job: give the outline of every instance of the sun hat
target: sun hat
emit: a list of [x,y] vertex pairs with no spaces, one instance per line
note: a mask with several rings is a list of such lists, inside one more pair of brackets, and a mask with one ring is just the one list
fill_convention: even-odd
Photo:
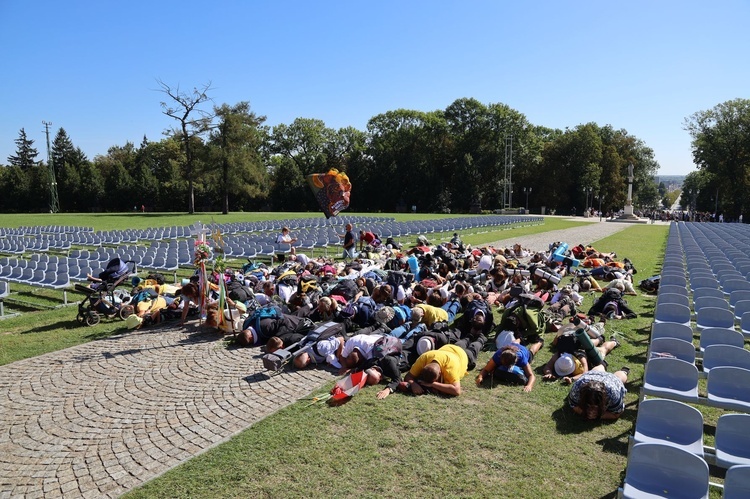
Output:
[[569,353],[562,353],[553,366],[558,376],[567,376],[571,374],[575,371],[575,362],[572,355]]
[[375,316],[375,320],[380,323],[385,324],[389,323],[395,316],[395,312],[393,308],[389,306],[386,306],[376,311]]
[[422,336],[417,342],[416,348],[418,355],[421,355],[428,351],[434,350],[435,347],[433,338],[426,336]]
[[125,322],[127,328],[130,329],[134,329],[140,327],[144,319],[135,314],[131,314],[133,315],[128,316]]

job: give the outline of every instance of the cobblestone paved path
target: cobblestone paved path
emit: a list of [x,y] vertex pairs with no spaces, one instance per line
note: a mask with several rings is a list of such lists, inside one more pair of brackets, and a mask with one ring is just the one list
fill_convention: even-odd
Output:
[[[192,329],[161,328],[127,332],[112,337],[0,367],[0,497],[115,497],[244,430],[264,417],[291,403],[334,378],[334,374],[320,370],[286,372],[269,378],[262,367],[259,349],[231,349],[215,335]],[[593,222],[581,227],[497,241],[494,246],[507,246],[518,242],[529,249],[544,250],[553,241],[587,244],[627,228],[627,224]]]
[[259,349],[230,349],[215,334],[160,329],[134,331],[0,367],[0,497],[112,497],[117,496],[241,431],[262,418],[293,402],[335,376],[321,369],[286,373],[269,378],[262,367]]

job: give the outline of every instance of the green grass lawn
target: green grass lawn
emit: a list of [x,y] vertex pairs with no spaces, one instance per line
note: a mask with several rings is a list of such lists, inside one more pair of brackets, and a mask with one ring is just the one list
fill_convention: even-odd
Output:
[[[629,302],[639,313],[638,319],[608,322],[607,333],[619,332],[623,344],[608,357],[611,367],[631,366],[626,413],[613,423],[586,423],[564,406],[568,388],[557,382],[538,382],[532,393],[525,393],[515,386],[476,387],[473,381],[475,371],[463,379],[464,394],[454,399],[427,396],[417,398],[395,394],[382,401],[375,400],[376,387],[367,387],[343,407],[310,406],[303,400],[267,418],[227,442],[191,460],[133,492],[127,497],[379,497],[418,496],[475,497],[504,496],[535,497],[610,497],[621,483],[626,462],[627,444],[636,415],[637,392],[642,378],[650,323],[653,319],[653,296],[629,297]],[[596,243],[598,248],[630,257],[639,271],[637,278],[652,275],[660,265],[665,245],[667,226],[635,226]],[[533,363],[537,373],[554,352],[545,346]],[[587,310],[594,297],[588,296],[582,310]],[[484,351],[479,363],[485,362],[492,354]],[[318,394],[325,394],[331,386],[324,386]]]
[[[530,497],[611,497],[622,481],[626,460],[628,435],[632,432],[655,298],[643,295],[627,299],[639,315],[637,319],[607,323],[607,335],[617,331],[623,344],[607,358],[611,367],[631,366],[626,413],[613,423],[585,423],[564,406],[568,388],[557,382],[541,382],[541,368],[554,352],[546,345],[534,361],[538,382],[531,393],[510,386],[478,387],[473,383],[474,371],[463,380],[464,393],[458,398],[416,397],[395,394],[382,401],[375,400],[376,387],[368,387],[343,406],[312,405],[302,400],[260,421],[231,440],[196,457],[127,495],[133,497],[374,497],[422,496],[469,497],[507,496]],[[0,322],[0,364],[124,332],[122,321],[105,321],[94,327],[79,327],[75,321],[75,307],[32,312]],[[648,277],[660,269],[668,226],[639,224],[595,243],[596,248],[630,258],[638,270],[637,280]],[[492,241],[586,223],[546,217],[544,224],[462,236],[465,242],[476,245]],[[105,215],[90,222],[48,222],[109,228],[118,219]],[[154,216],[146,226],[192,223],[180,214],[180,221],[168,222],[173,216]],[[126,214],[119,222],[135,228],[143,215]],[[588,295],[581,310],[588,310],[596,296]],[[492,352],[483,352],[479,364],[487,362]],[[330,384],[317,393],[327,394]]]

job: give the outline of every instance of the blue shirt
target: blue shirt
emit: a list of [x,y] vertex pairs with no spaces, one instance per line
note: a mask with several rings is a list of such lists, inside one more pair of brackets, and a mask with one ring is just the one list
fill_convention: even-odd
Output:
[[[530,363],[531,359],[531,355],[528,349],[525,346],[518,344],[513,345],[517,348],[516,357],[516,361],[515,365],[523,371],[523,368]],[[499,368],[501,366],[500,359],[501,354],[503,350],[498,350],[493,355],[492,359]]]

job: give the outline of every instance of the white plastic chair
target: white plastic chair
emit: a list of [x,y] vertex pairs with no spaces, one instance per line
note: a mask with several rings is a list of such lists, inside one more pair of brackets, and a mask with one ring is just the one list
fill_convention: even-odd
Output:
[[657,309],[660,305],[667,303],[674,303],[689,307],[689,299],[686,294],[672,293],[660,293],[658,296],[656,305]]
[[703,415],[699,410],[684,403],[672,400],[655,398],[643,401],[639,406],[633,439],[634,443],[661,443],[675,446],[699,456],[703,457]]
[[699,374],[696,365],[674,358],[656,358],[650,360],[646,363],[643,384],[640,398],[641,402],[646,395],[654,396],[691,403],[698,403],[699,399],[698,392],[698,382]]
[[703,353],[702,364],[702,370],[705,375],[712,369],[718,367],[739,367],[745,369],[750,369],[750,350],[746,350],[742,346],[726,344],[713,344],[706,347]]
[[[707,405],[724,409],[735,410],[743,412],[750,412],[750,370],[736,367],[725,367],[715,367],[711,369],[708,375],[707,390]],[[647,363],[647,366],[652,363],[654,361]]]
[[656,308],[655,313],[655,322],[659,323],[662,322],[671,322],[688,325],[690,324],[691,316],[691,312],[690,308],[683,305],[672,303],[666,303]]
[[621,497],[628,498],[661,497],[700,498],[708,498],[709,486],[709,469],[707,463],[700,457],[680,448],[664,444],[648,443],[641,443],[633,446],[628,457],[628,463]]
[[724,414],[719,417],[716,426],[715,441],[716,463],[719,467],[728,468],[737,465],[750,465],[750,414]]
[[666,337],[653,339],[652,340],[649,346],[649,360],[654,353],[667,353],[672,355],[676,358],[691,363],[695,363],[696,355],[696,350],[694,345],[690,342],[678,338]]
[[700,330],[707,328],[727,328],[732,329],[734,326],[734,314],[731,310],[715,307],[704,307],[697,311],[696,316],[696,327]]
[[694,298],[693,303],[693,308],[696,313],[701,309],[707,307],[713,307],[720,308],[728,310],[730,309],[729,304],[725,298],[721,297],[721,298],[706,296]]
[[725,476],[724,484],[723,499],[747,499],[750,495],[750,465],[740,465],[738,466],[732,466],[727,472]]
[[715,345],[731,345],[736,347],[743,348],[744,344],[744,336],[740,333],[732,329],[717,327],[710,327],[701,331],[700,336],[699,348],[702,353],[708,346]]
[[693,337],[693,329],[688,325],[671,322],[663,322],[661,323],[653,323],[652,326],[651,341],[652,341],[658,338],[663,338],[667,337],[672,338],[677,338],[692,343]]

